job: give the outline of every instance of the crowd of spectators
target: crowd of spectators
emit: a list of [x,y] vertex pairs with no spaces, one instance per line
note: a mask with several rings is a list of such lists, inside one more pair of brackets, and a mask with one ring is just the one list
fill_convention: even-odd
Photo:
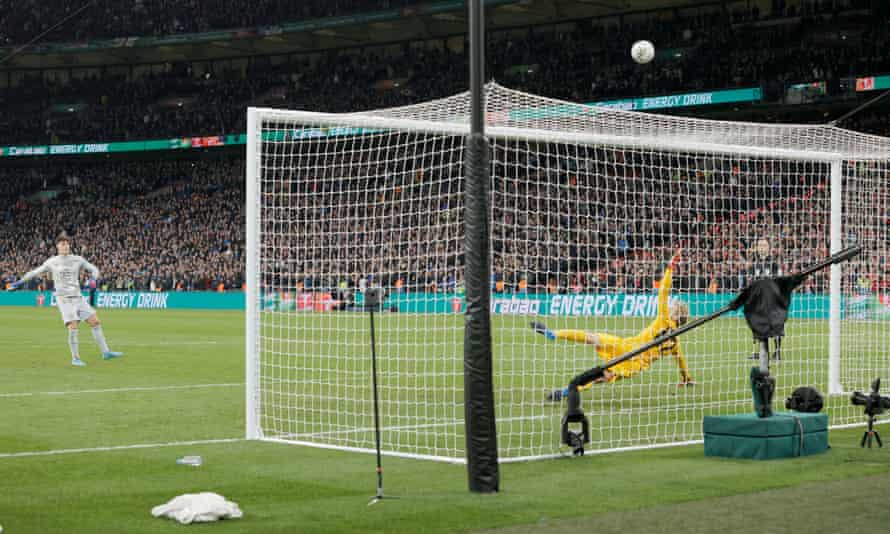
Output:
[[876,111],[878,110],[872,110],[855,115],[841,125],[845,128],[860,132],[887,137],[890,137],[890,110]]
[[[754,279],[755,244],[766,238],[780,273],[793,273],[828,255],[830,203],[827,166],[778,161],[700,158],[581,147],[561,156],[555,147],[541,147],[539,156],[516,150],[495,165],[492,229],[492,290],[507,293],[543,293],[650,292],[674,250],[683,249],[683,262],[674,279],[679,291],[736,292]],[[381,152],[377,161],[364,161],[345,176],[335,161],[326,161],[313,179],[301,184],[281,184],[269,190],[265,209],[282,216],[267,220],[264,231],[277,237],[267,251],[270,262],[264,281],[274,287],[333,290],[377,283],[396,290],[452,292],[462,287],[462,254],[460,168],[433,146],[431,152],[441,156],[413,164],[396,148]],[[865,208],[850,202],[847,220],[856,231],[844,236],[846,243],[864,243],[869,252],[846,269],[848,284],[889,287],[890,259],[887,253],[890,213],[880,199],[890,200],[887,163],[868,172],[856,170],[863,179],[848,191],[851,197],[876,199]],[[828,274],[825,270],[808,278],[800,291],[814,293],[828,291]],[[409,162],[395,169],[393,161]],[[308,236],[326,236],[321,240],[304,238]]]
[[[60,193],[55,198],[23,200],[2,206],[4,212],[0,227],[0,277],[5,282],[19,278],[55,254],[55,237],[64,231],[73,237],[73,251],[86,257],[101,269],[99,288],[145,290],[241,289],[244,279],[243,160],[216,160],[194,162],[129,162],[67,166],[47,187]],[[1,182],[12,182],[21,169],[3,169]],[[34,280],[30,287],[46,287],[42,281]]]
[[[507,292],[649,292],[676,247],[685,251],[675,284],[681,291],[734,292],[750,281],[755,241],[766,238],[782,272],[792,272],[828,252],[829,199],[825,167],[774,161],[702,158],[580,147],[572,154],[546,149],[506,151],[496,165],[492,214],[493,290]],[[244,159],[217,158],[197,161],[129,161],[0,168],[0,281],[10,282],[54,254],[54,237],[62,230],[73,236],[74,248],[101,268],[100,288],[142,290],[240,289],[244,282]],[[313,171],[281,174],[263,184],[263,284],[290,290],[339,290],[379,284],[401,291],[460,291],[463,286],[462,169],[453,146],[444,141],[428,141],[421,157],[408,141],[350,155],[349,162],[320,152],[310,164],[289,167]],[[57,83],[38,76],[0,93],[0,144],[139,139],[244,132],[244,107],[250,103],[325,111],[352,111],[413,103],[459,92],[467,86],[465,54],[442,49],[406,46],[400,55],[338,52],[278,65],[255,63],[245,73],[229,70],[194,76],[188,63],[137,79],[110,76]],[[890,37],[886,17],[874,19],[845,44],[817,41],[826,29],[816,24],[768,25],[739,32],[737,24],[761,20],[754,11],[644,27],[593,27],[567,32],[541,31],[495,35],[489,53],[490,70],[507,85],[543,95],[579,101],[742,85],[830,79],[862,72],[890,72]],[[875,169],[849,196],[876,199],[867,210],[850,205],[851,226],[865,230],[845,240],[869,243],[871,252],[848,271],[857,287],[890,288],[887,252],[890,191],[886,167]],[[643,33],[677,54],[642,68],[627,62],[627,43]],[[843,123],[847,128],[890,136],[890,113],[874,109]],[[345,0],[325,3],[322,9],[394,5],[400,2]],[[824,292],[828,285],[825,271],[808,279],[802,291]],[[161,5],[206,9],[203,3],[143,1],[146,14]],[[311,10],[323,4],[269,2],[284,10]],[[76,100],[83,103],[59,114],[42,114],[47,107]],[[23,24],[22,15],[6,15],[0,28]],[[196,23],[228,19],[224,7]],[[385,89],[372,88],[381,79],[402,80]]]
[[402,7],[419,3],[415,0],[254,0],[247,4],[233,0],[137,0],[133,2],[94,2],[66,22],[53,29],[56,24],[88,3],[75,3],[56,0],[18,0],[14,2],[0,1],[0,46],[24,44],[43,32],[50,30],[41,41],[58,42],[81,41],[140,36],[159,36],[215,30],[277,25],[281,23]]
[[[494,168],[492,230],[492,289],[508,293],[650,292],[675,248],[685,252],[674,282],[679,291],[735,292],[751,281],[755,241],[767,238],[780,271],[790,273],[828,254],[830,198],[826,165],[770,160],[702,157],[586,147],[567,152],[554,146],[534,152],[519,149],[500,151]],[[305,149],[299,157],[312,159],[310,167],[295,161],[271,172],[262,183],[263,284],[289,291],[335,291],[381,285],[400,291],[459,292],[464,285],[462,167],[447,140],[427,141],[425,156],[416,157],[413,145],[395,143],[343,158]],[[21,189],[3,190],[4,208],[0,222],[0,278],[8,282],[41,264],[54,250],[54,237],[62,230],[73,236],[75,251],[95,261],[102,271],[101,287],[145,290],[240,289],[244,281],[244,165],[240,158],[195,161],[97,163],[59,167],[56,173],[4,169],[0,183],[13,184],[12,175],[25,175],[32,188],[28,196],[11,201]],[[847,221],[851,232],[844,241],[866,243],[869,253],[854,263],[853,278],[866,277],[872,287],[890,287],[890,258],[886,246],[890,232],[890,167],[886,164],[849,171]],[[809,278],[801,291],[824,292],[827,288],[827,271]],[[873,199],[860,207],[859,198]]]
[[[166,71],[132,79],[117,75],[72,79],[62,83],[32,73],[21,86],[0,90],[0,144],[55,143],[215,135],[244,132],[248,104],[332,112],[354,111],[409,104],[458,93],[468,87],[466,53],[445,48],[406,46],[401,53],[350,50],[329,52],[320,57],[294,56],[287,62],[274,65],[258,58],[244,71],[223,68],[208,73],[186,64],[171,65]],[[579,24],[574,31],[534,28],[525,33],[492,33],[487,73],[505,85],[540,95],[584,102],[648,94],[662,94],[743,86],[762,86],[769,97],[780,98],[786,84],[819,81],[838,81],[841,77],[890,72],[890,26],[887,14],[857,22],[857,30],[842,40],[832,21],[739,27],[728,15],[714,14],[663,24],[594,26]],[[629,44],[642,34],[655,41],[659,49],[673,52],[647,66],[634,65],[627,57]]]
[[[134,2],[93,2],[73,3],[56,0],[19,0],[15,2],[0,1],[0,46],[21,45],[46,32],[41,41],[58,42],[77,42],[136,36],[160,36],[216,30],[280,25],[287,22],[347,15],[364,12],[403,8],[422,3],[418,0],[303,0],[296,2],[285,0],[255,0],[248,5],[232,0],[138,0]],[[768,16],[772,18],[830,14],[845,9],[869,8],[872,0],[807,0],[800,5],[786,5],[785,0],[774,0],[770,10],[763,13],[741,0],[736,0],[728,6],[727,16],[733,22],[747,22]]]

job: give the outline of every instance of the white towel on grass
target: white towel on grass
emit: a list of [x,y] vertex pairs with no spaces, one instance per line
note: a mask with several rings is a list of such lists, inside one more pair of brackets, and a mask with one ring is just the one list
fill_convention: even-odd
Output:
[[182,524],[216,521],[220,519],[229,519],[242,518],[243,514],[238,505],[213,492],[202,492],[195,494],[186,494],[178,496],[166,503],[153,508],[151,512],[154,517],[165,517],[176,520]]

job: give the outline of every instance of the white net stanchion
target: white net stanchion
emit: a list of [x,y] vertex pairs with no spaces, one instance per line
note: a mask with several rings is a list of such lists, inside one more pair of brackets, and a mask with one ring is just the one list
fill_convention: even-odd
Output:
[[[491,274],[496,412],[501,460],[544,458],[569,452],[560,444],[559,426],[563,405],[544,398],[603,357],[585,336],[627,339],[640,333],[658,314],[658,286],[669,258],[680,248],[683,257],[672,277],[671,300],[686,303],[693,319],[721,308],[747,283],[759,277],[791,273],[849,244],[862,243],[867,251],[854,262],[814,275],[797,291],[772,375],[778,379],[777,406],[798,386],[814,386],[827,394],[832,425],[865,421],[842,393],[866,389],[875,377],[890,374],[890,357],[886,353],[890,282],[886,286],[889,140],[830,127],[748,124],[669,117],[585,107],[487,85],[487,133],[491,140]],[[252,109],[248,145],[248,394],[248,437],[354,450],[374,450],[369,321],[362,298],[365,288],[379,286],[387,292],[383,309],[376,317],[383,448],[385,453],[464,462],[463,379],[463,141],[469,130],[469,95],[406,107],[343,115]],[[665,349],[620,380],[595,386],[584,393],[584,408],[591,421],[592,452],[699,442],[703,415],[751,411],[748,374],[756,348],[743,317],[729,314],[679,338],[680,351]],[[682,360],[696,385],[678,388]],[[531,322],[543,323],[558,339],[534,332]]]

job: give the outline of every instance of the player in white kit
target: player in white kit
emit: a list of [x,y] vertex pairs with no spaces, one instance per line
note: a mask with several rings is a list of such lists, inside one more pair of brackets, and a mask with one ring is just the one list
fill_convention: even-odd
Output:
[[72,365],[79,366],[87,365],[79,358],[78,341],[78,326],[81,321],[85,321],[91,326],[93,336],[102,353],[102,358],[106,360],[122,356],[121,352],[111,351],[106,342],[100,322],[95,311],[81,294],[80,285],[80,269],[88,270],[94,279],[98,278],[100,270],[80,256],[70,254],[70,244],[68,236],[61,234],[56,241],[58,255],[51,257],[40,266],[24,275],[21,280],[11,284],[10,290],[15,290],[31,279],[46,272],[50,272],[54,283],[57,305],[62,315],[62,319],[68,330],[68,342],[72,357]]

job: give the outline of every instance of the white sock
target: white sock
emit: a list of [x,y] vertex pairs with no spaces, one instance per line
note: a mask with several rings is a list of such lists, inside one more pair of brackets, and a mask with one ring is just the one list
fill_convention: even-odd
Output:
[[78,329],[68,329],[68,342],[70,350],[72,355],[72,359],[79,359],[78,340]]
[[97,325],[99,326],[92,327],[92,334],[94,339],[103,353],[111,352],[105,339],[102,329],[101,325]]

